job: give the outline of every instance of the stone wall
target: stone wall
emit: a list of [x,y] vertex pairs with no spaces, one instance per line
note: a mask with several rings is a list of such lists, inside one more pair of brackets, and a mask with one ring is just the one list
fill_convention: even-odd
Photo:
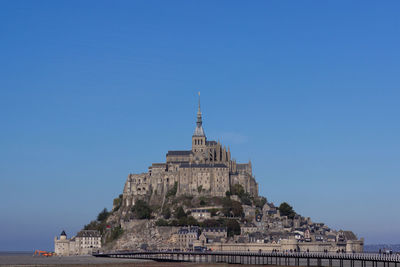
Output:
[[294,250],[302,252],[306,252],[307,250],[310,252],[323,252],[326,250],[333,253],[343,249],[348,253],[357,252],[363,252],[362,244],[359,243],[362,241],[348,241],[347,245],[349,249],[346,248],[346,246],[339,245],[335,242],[298,242],[295,240],[288,239],[290,240],[282,240],[279,244],[267,243],[219,243],[207,244],[207,248],[209,248],[215,251],[242,251],[259,252],[260,250],[263,252],[272,252],[273,250],[277,250],[281,252],[287,251]]

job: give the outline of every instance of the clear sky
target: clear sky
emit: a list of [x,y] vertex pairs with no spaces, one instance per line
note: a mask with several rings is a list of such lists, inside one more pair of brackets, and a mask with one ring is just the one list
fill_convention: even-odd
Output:
[[103,207],[112,208],[112,200],[122,192],[128,173],[146,172],[151,162],[164,162],[166,151],[176,149],[190,149],[196,119],[197,91],[201,91],[204,130],[210,140],[220,140],[231,149],[232,155],[240,162],[252,161],[260,193],[276,204],[286,201],[299,213],[337,229],[350,229],[369,243],[400,243],[400,210],[399,206],[400,172],[400,48],[400,1],[0,1],[0,250],[53,249],[53,238],[65,229],[68,235],[73,235],[97,215]]

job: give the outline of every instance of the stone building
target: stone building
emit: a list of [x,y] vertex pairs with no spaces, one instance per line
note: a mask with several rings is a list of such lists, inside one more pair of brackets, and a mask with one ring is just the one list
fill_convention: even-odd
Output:
[[246,225],[241,226],[241,235],[249,234],[251,233],[258,232],[259,230],[255,224],[251,223],[247,223]]
[[177,244],[180,250],[192,250],[194,246],[194,243],[198,240],[199,236],[199,227],[195,226],[193,227],[184,227],[180,229],[179,230],[176,235],[176,238]]
[[203,228],[199,237],[199,241],[196,245],[203,247],[207,244],[212,244],[210,243],[225,241],[227,238],[227,228],[223,227],[210,227],[208,228]]
[[231,187],[235,184],[239,184],[243,186],[244,190],[254,197],[258,196],[258,185],[252,173],[252,167],[251,162],[241,164],[232,159],[230,149],[225,147],[218,141],[208,140],[202,125],[202,116],[199,98],[196,127],[192,136],[191,150],[179,150],[169,151],[166,155],[166,161],[163,163],[154,163],[148,168],[148,172],[139,174],[129,174],[124,187],[122,208],[134,205],[136,199],[140,198],[155,199],[162,199],[168,191],[176,186],[176,195],[204,195],[224,197],[226,192],[231,190]]
[[63,230],[59,238],[55,237],[54,239],[55,249],[55,253],[62,256],[81,255],[86,255],[96,251],[101,248],[101,237],[100,233],[96,230],[82,230],[75,236],[68,240],[66,234]]
[[192,209],[191,212],[191,216],[193,216],[196,220],[201,221],[205,221],[203,220],[210,219],[211,217],[211,212],[207,209],[202,208],[198,208],[196,209]]

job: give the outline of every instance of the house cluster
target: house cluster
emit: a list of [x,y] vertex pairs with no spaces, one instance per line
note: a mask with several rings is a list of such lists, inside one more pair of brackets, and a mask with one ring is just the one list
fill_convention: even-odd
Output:
[[338,231],[334,230],[322,223],[313,223],[309,217],[306,218],[299,215],[295,215],[291,218],[281,215],[279,209],[271,203],[266,203],[262,208],[261,212],[257,212],[255,207],[243,205],[246,219],[241,226],[241,235],[236,238],[236,242],[245,243],[267,243],[278,244],[282,240],[295,240],[299,243],[307,243],[320,242],[325,243],[329,242],[339,244],[344,244],[357,241],[362,245],[363,241],[357,239],[356,235],[350,231]]
[[190,226],[188,227],[184,227],[180,228],[176,234],[173,234],[172,242],[176,246],[174,247],[182,251],[190,250],[190,251],[194,250],[198,250],[206,248],[207,246],[216,242],[227,242],[227,229],[224,227],[217,228],[219,227],[202,228],[197,226]]
[[[299,215],[295,215],[290,217],[281,215],[279,209],[271,203],[266,203],[261,210],[253,206],[243,205],[243,218],[238,221],[240,225],[240,235],[236,235],[228,239],[227,228],[213,228],[185,227],[180,229],[175,235],[175,248],[182,250],[193,250],[198,247],[221,250],[225,246],[231,250],[242,250],[245,246],[249,251],[262,249],[267,250],[284,251],[288,250],[297,251],[322,252],[326,251],[333,252],[362,252],[363,248],[363,239],[358,240],[355,234],[350,231],[337,231],[330,228],[323,223],[313,223],[309,217],[306,218]],[[206,208],[197,208],[191,210],[191,215],[199,221],[203,221],[210,218],[217,219],[224,216],[219,212],[212,214],[210,210],[215,210],[219,207],[210,207]]]

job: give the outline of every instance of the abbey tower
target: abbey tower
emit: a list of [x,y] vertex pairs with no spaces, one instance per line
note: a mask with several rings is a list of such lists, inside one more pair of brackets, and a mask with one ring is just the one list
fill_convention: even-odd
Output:
[[148,172],[139,174],[130,174],[127,179],[124,189],[122,207],[129,207],[133,205],[137,199],[163,199],[168,191],[176,185],[177,191],[176,195],[204,195],[224,197],[226,192],[231,190],[231,188],[234,184],[238,184],[242,185],[246,192],[255,197],[258,196],[258,185],[253,176],[251,162],[241,164],[232,159],[230,149],[228,149],[219,142],[207,140],[202,124],[202,115],[200,105],[200,94],[199,99],[197,115],[196,127],[192,137],[192,146],[191,150],[179,150],[167,151],[165,163],[154,163],[148,168]]

